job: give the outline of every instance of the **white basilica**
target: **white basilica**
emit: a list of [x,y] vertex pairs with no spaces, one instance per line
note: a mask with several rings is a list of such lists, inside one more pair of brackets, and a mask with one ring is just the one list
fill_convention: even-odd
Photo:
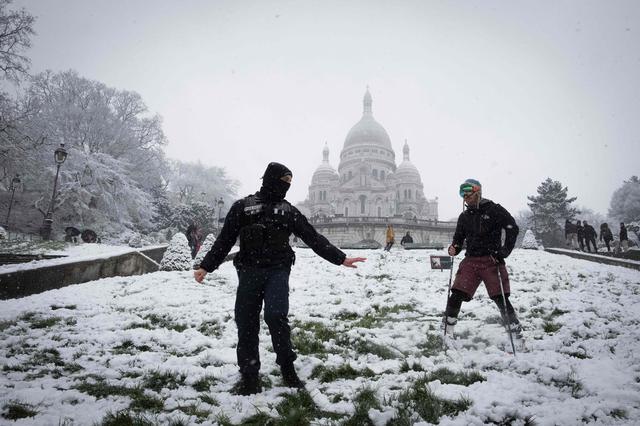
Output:
[[302,203],[312,218],[351,217],[401,217],[405,219],[428,220],[437,221],[437,199],[427,199],[423,191],[424,187],[419,172],[410,160],[410,151],[406,139],[403,148],[403,161],[396,167],[395,154],[389,136],[383,126],[374,119],[372,112],[372,97],[367,88],[363,102],[363,116],[349,131],[344,142],[337,171],[329,164],[329,150],[326,144],[323,150],[323,160],[313,175],[307,199]]

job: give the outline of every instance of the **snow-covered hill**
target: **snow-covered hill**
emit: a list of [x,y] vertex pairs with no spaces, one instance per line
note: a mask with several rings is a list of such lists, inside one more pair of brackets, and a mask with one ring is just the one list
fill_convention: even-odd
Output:
[[640,420],[640,272],[537,251],[517,249],[509,259],[513,303],[523,323],[529,351],[513,357],[500,349],[506,341],[497,310],[481,286],[474,300],[463,305],[457,332],[462,336],[459,350],[441,351],[439,325],[446,298],[449,271],[430,270],[427,251],[352,251],[348,255],[369,257],[357,270],[331,265],[307,250],[299,249],[290,284],[294,344],[300,353],[296,364],[312,399],[283,387],[265,324],[260,339],[265,392],[248,398],[229,393],[238,376],[235,355],[236,332],[233,309],[237,279],[231,263],[208,276],[203,286],[196,283],[189,272],[159,272],[142,276],[106,279],[0,303],[0,406],[6,419],[12,409],[23,408],[34,415],[23,420],[30,424],[106,424],[119,416],[159,423],[237,424],[247,420],[300,416],[317,424],[332,424],[349,420],[353,424],[366,424],[367,416],[375,425],[438,422],[445,425],[522,424],[532,419],[538,424],[637,424]]

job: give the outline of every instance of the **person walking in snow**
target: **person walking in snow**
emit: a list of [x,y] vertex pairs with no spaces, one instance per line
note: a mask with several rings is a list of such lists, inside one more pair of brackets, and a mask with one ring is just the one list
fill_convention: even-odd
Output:
[[608,252],[610,252],[610,243],[613,239],[613,235],[607,223],[602,223],[600,227],[600,241],[604,241],[605,244]]
[[[467,178],[460,186],[459,196],[463,197],[466,208],[459,216],[452,242],[448,249],[448,255],[453,256],[459,255],[466,241],[465,257],[459,265],[447,304],[443,320],[443,328],[445,328],[447,337],[453,338],[454,330],[462,304],[471,300],[481,282],[485,284],[489,296],[498,307],[505,325],[516,339],[522,339],[522,328],[510,300],[510,285],[505,260],[514,248],[519,229],[513,217],[506,209],[490,200],[482,197],[482,187],[479,181]],[[503,229],[507,235],[503,246],[501,239]],[[504,290],[504,301],[501,292],[500,279]]]
[[591,253],[590,245],[593,245],[594,251],[597,254],[597,247],[596,242],[597,234],[594,228],[590,225],[589,225],[587,221],[583,221],[585,240],[585,244],[588,252]]
[[390,251],[391,247],[392,247],[395,241],[395,234],[393,228],[391,224],[387,224],[386,235],[386,244],[384,250],[386,251]]
[[202,236],[199,228],[196,224],[192,223],[187,227],[186,233],[185,232],[187,239],[191,252],[192,259],[194,259],[201,246],[201,240]]
[[240,249],[234,259],[239,281],[235,304],[235,320],[238,331],[237,357],[241,378],[236,387],[237,394],[246,395],[262,392],[259,375],[260,365],[259,347],[260,313],[264,302],[264,319],[269,329],[277,363],[280,367],[284,384],[289,387],[303,388],[304,384],[299,378],[294,367],[296,356],[292,346],[288,319],[289,305],[289,275],[296,256],[289,244],[289,236],[293,233],[322,257],[333,264],[356,268],[356,262],[364,262],[366,258],[349,258],[314,229],[305,216],[284,198],[291,184],[292,172],[284,165],[273,162],[268,164],[263,176],[261,189],[256,193],[236,201],[227,214],[220,234],[194,274],[195,280],[200,284],[207,274],[218,268],[239,237]]
[[566,247],[573,249],[577,249],[578,247],[577,226],[572,223],[568,218],[565,222],[565,231]]
[[580,249],[580,251],[584,251],[585,237],[584,232],[584,228],[580,220],[579,219],[576,223],[577,237]]
[[406,234],[401,240],[400,244],[403,246],[407,243],[413,243],[413,238],[411,237],[409,232],[406,233]]
[[627,230],[624,223],[621,222],[620,225],[619,237],[620,243],[620,247],[623,252],[627,251],[629,247],[629,242]]

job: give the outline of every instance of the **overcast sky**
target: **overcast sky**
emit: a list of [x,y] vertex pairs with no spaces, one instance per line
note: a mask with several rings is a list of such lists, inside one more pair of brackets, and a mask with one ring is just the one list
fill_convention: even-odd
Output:
[[484,196],[499,202],[516,214],[547,176],[564,183],[580,205],[606,214],[613,191],[632,175],[640,175],[640,1],[289,1],[252,1],[18,0],[15,5],[24,6],[37,17],[32,50],[32,71],[75,69],[83,76],[117,88],[139,92],[151,110],[163,116],[169,157],[224,167],[241,185],[240,196],[256,191],[267,162],[280,161],[292,169],[295,177],[288,198],[292,203],[305,199],[313,170],[321,163],[325,141],[330,149],[330,163],[336,168],[346,134],[362,115],[362,98],[368,84],[373,98],[373,115],[389,132],[399,165],[405,138],[411,147],[411,159],[421,173],[427,198],[439,197],[440,219],[456,217],[462,206],[456,188],[468,176],[482,181]]

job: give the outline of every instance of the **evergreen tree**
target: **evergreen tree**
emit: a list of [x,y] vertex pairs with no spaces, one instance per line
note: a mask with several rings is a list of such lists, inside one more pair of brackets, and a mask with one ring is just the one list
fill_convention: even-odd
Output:
[[609,216],[623,222],[628,223],[636,221],[640,221],[640,179],[636,176],[632,176],[629,180],[624,182],[622,186],[614,192],[610,203]]
[[570,205],[578,198],[575,197],[567,198],[568,187],[563,187],[560,182],[548,178],[537,187],[538,196],[528,196],[529,204],[532,213],[531,224],[536,235],[546,247],[561,244],[564,238],[563,227],[565,220],[573,220],[579,212],[576,208]]
[[172,238],[164,254],[160,264],[160,270],[165,271],[187,271],[192,269],[191,263],[192,263],[191,253],[186,236],[181,233],[177,233]]

